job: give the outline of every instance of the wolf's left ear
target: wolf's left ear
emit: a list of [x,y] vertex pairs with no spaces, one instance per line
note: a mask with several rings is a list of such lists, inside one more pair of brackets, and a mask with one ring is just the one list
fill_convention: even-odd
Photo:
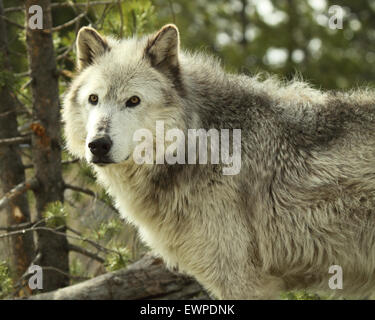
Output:
[[177,27],[172,24],[168,24],[163,27],[154,35],[150,38],[147,44],[145,51],[145,55],[150,61],[152,66],[163,71],[170,71],[178,69],[178,63],[179,41],[179,32]]
[[93,63],[95,59],[109,50],[108,42],[94,29],[90,27],[84,27],[80,29],[80,30],[77,36],[76,44],[77,48],[77,61],[78,69],[81,70]]

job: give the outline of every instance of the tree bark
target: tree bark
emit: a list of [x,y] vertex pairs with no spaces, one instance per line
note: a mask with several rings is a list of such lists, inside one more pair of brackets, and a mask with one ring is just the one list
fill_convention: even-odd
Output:
[[[12,91],[11,84],[7,77],[12,77],[12,72],[9,60],[8,53],[7,32],[5,23],[3,19],[3,1],[0,0],[0,93],[0,114],[5,115],[0,117],[0,140],[10,138],[19,137],[16,109],[17,103],[12,95]],[[18,144],[0,145],[0,174],[1,194],[5,194],[17,185],[25,181],[25,173],[20,154]],[[12,237],[11,242],[11,255],[10,259],[15,278],[21,277],[28,267],[34,255],[33,234],[26,234]],[[4,210],[8,226],[26,222],[30,222],[30,213],[28,204],[26,194],[21,194],[9,201]]]
[[155,299],[190,299],[194,298],[201,299],[209,299],[209,297],[198,283],[190,278],[174,272],[167,270],[161,260],[150,255],[146,255],[141,259],[125,269],[105,274],[78,284],[57,290],[52,292],[44,293],[29,297],[29,299],[36,300],[126,300]]
[[[27,29],[26,38],[29,66],[31,73],[31,82],[33,101],[33,122],[31,126],[33,132],[32,139],[33,163],[39,186],[34,192],[36,198],[37,216],[41,219],[47,204],[57,201],[63,201],[63,192],[64,186],[62,178],[61,163],[60,128],[60,117],[58,87],[58,77],[51,30],[52,26],[50,0],[26,0],[25,4]],[[39,231],[37,235],[37,248],[42,258],[36,263],[43,267],[52,267],[63,272],[49,271],[44,272],[43,291],[49,291],[69,285],[69,279],[64,273],[69,273],[68,246],[66,237],[49,232]],[[39,5],[43,11],[43,29],[30,29],[28,22],[31,16],[27,10],[33,5]]]

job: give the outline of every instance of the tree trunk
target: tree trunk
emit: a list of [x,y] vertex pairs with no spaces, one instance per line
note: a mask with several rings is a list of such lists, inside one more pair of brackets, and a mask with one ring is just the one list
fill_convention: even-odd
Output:
[[145,257],[131,265],[125,269],[105,274],[69,287],[48,293],[44,293],[29,297],[29,299],[36,300],[126,300],[155,299],[190,299],[194,298],[203,299],[209,299],[209,297],[198,283],[192,279],[181,275],[171,271],[167,270],[161,260],[146,254]]
[[[5,23],[2,17],[3,13],[3,1],[0,0],[0,100],[0,139],[17,137],[19,136],[16,109],[17,103],[12,93],[11,82],[12,72],[8,56],[7,32]],[[25,182],[25,173],[21,158],[18,145],[14,144],[0,147],[0,176],[1,192],[4,194],[20,183]],[[33,236],[31,233],[12,237],[11,242],[11,264],[14,271],[14,279],[17,279],[23,275],[31,262],[34,254]],[[26,194],[21,194],[10,202],[3,211],[6,215],[7,224],[8,226],[25,222],[30,222],[30,214]]]
[[[26,39],[30,70],[31,72],[33,104],[33,123],[31,127],[33,132],[32,140],[33,162],[36,177],[39,183],[39,187],[35,192],[38,219],[42,217],[47,204],[57,201],[63,201],[63,184],[61,166],[60,123],[60,117],[58,87],[58,77],[51,30],[52,24],[50,0],[27,0],[25,3],[27,28]],[[45,271],[43,277],[43,290],[48,291],[63,287],[69,284],[69,279],[62,273],[69,273],[68,247],[66,237],[43,231],[37,233],[37,248],[42,258],[37,262],[40,266],[56,268],[63,272]],[[31,16],[27,10],[33,5],[39,5],[43,11],[43,30],[31,29],[28,23]]]

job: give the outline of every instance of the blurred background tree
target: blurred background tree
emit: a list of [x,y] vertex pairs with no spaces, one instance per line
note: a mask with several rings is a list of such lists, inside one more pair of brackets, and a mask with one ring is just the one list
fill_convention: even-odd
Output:
[[[375,8],[375,1],[371,0],[348,1],[308,0],[233,0],[228,1],[206,0],[189,1],[181,0],[167,1],[155,0],[158,16],[158,24],[173,21],[178,25],[181,31],[182,43],[187,48],[207,51],[219,56],[229,70],[251,74],[261,71],[265,71],[277,74],[284,78],[289,79],[298,74],[316,86],[325,89],[345,89],[369,83],[374,79],[374,46],[375,28],[374,24]],[[340,5],[344,11],[343,29],[330,29],[328,22],[332,16],[328,9],[333,5]]]
[[[319,89],[348,89],[360,86],[374,86],[375,68],[375,0],[226,0],[111,0],[91,1],[84,0],[68,1],[51,1],[52,35],[58,80],[58,92],[63,95],[75,71],[75,53],[74,42],[79,28],[89,24],[104,34],[120,37],[142,36],[154,31],[166,23],[176,23],[180,30],[182,47],[189,50],[199,50],[219,57],[228,71],[245,73],[251,75],[260,72],[275,74],[284,79],[291,79],[296,76],[303,78]],[[61,157],[64,199],[49,200],[41,215],[37,208],[35,195],[32,190],[26,191],[28,207],[24,204],[27,219],[20,221],[9,218],[13,211],[3,206],[0,215],[0,296],[30,294],[22,276],[29,262],[37,257],[39,247],[30,242],[37,242],[36,232],[29,230],[42,220],[46,227],[55,230],[64,230],[68,242],[69,260],[68,270],[58,270],[71,284],[111,270],[119,269],[136,260],[147,250],[139,241],[135,230],[122,222],[111,200],[96,183],[92,171],[88,166],[79,163],[62,150]],[[31,126],[37,119],[33,118],[33,99],[27,50],[24,0],[3,0],[4,13],[3,24],[6,32],[7,62],[0,56],[0,87],[2,94],[10,95],[16,117],[11,119],[4,103],[0,109],[0,123],[18,125],[11,131],[22,139],[16,144],[2,144],[1,139],[12,137],[0,136],[0,160],[2,195],[9,191],[10,186],[5,173],[10,163],[20,163],[3,156],[8,152],[14,152],[22,161],[21,171],[13,183],[24,177],[31,180],[35,174],[32,145],[29,140],[32,133]],[[333,13],[329,10],[335,4],[343,9],[343,29],[333,29],[328,25]],[[16,223],[27,222],[22,227],[29,236],[9,236],[10,232],[22,230]],[[312,298],[306,294],[291,295],[286,298]]]

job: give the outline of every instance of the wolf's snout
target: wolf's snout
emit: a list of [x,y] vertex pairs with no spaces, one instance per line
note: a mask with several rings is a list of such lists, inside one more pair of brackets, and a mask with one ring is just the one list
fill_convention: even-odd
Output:
[[90,150],[93,155],[99,158],[101,158],[107,155],[111,149],[112,143],[112,142],[108,135],[100,137],[96,137],[93,141],[88,144],[88,146]]

